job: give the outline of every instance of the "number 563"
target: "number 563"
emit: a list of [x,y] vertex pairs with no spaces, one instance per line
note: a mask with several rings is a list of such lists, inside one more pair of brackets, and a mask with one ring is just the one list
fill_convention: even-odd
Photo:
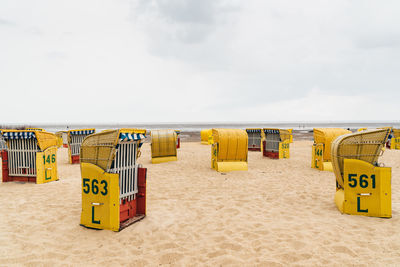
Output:
[[93,179],[91,183],[89,178],[83,178],[83,191],[85,194],[89,194],[91,190],[93,194],[96,195],[100,192],[98,191],[101,190],[100,193],[105,196],[108,192],[108,184],[106,180],[102,180],[100,183],[100,187],[102,187],[100,190],[99,186],[99,182],[97,179]]

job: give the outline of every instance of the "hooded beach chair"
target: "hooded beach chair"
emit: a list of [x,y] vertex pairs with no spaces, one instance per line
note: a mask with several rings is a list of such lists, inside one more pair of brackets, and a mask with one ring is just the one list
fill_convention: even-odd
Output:
[[62,136],[63,132],[61,131],[56,132],[55,134],[57,138],[57,145],[59,149],[62,145],[63,147],[63,140]]
[[251,151],[263,151],[262,146],[263,148],[263,141],[262,143],[263,137],[263,132],[261,128],[247,128],[246,130],[248,137],[248,150]]
[[290,136],[289,139],[289,143],[293,143],[293,129],[287,129],[287,131],[288,131]]
[[145,138],[144,134],[138,133],[133,129],[122,129],[118,130],[107,130],[86,137],[82,143],[80,153],[82,184],[82,202],[81,225],[91,228],[104,229],[119,231],[133,223],[144,218],[146,214],[146,177],[147,169],[138,164],[137,160],[140,155],[140,148]]
[[84,129],[70,130],[66,133],[68,133],[67,141],[68,139],[68,147],[69,163],[74,164],[79,163],[80,161],[79,156],[80,158],[80,153],[81,145],[85,137],[91,134],[95,133],[95,129],[91,128],[93,129]]
[[151,130],[151,160],[153,164],[166,162],[173,161],[177,161],[177,149],[176,145],[177,135],[174,130]]
[[263,146],[263,156],[275,159],[290,158],[290,138],[291,134],[288,130],[280,129],[264,128],[263,131],[264,135]]
[[340,128],[314,128],[313,132],[314,138],[314,143],[312,147],[312,158],[311,167],[323,171],[332,171],[331,154],[331,143],[338,137],[342,135],[351,133],[351,131]]
[[213,144],[212,131],[212,129],[203,129],[205,130],[201,130],[201,144],[208,145]]
[[386,146],[390,149],[396,149],[396,150],[400,149],[400,129],[391,128],[391,133],[389,135],[388,142],[387,140]]
[[382,154],[382,150],[388,137],[390,129],[375,129],[343,135],[333,141],[331,151],[333,171],[336,177],[336,187],[335,202],[338,208],[342,213],[378,217],[391,217],[391,167],[380,167],[378,163],[378,157]]
[[211,149],[211,167],[217,171],[222,172],[248,170],[248,138],[247,134],[245,130],[237,129],[213,129],[212,132],[214,142]]
[[3,130],[2,134],[7,146],[7,150],[2,150],[2,162],[3,166],[2,171],[3,182],[15,181],[32,182],[39,184],[48,182],[58,180],[57,167],[57,138],[55,134],[43,131],[33,130]]

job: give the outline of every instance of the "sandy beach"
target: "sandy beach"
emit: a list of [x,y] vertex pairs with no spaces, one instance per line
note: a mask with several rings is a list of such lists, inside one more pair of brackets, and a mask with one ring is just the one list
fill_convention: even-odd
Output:
[[379,265],[383,266],[400,264],[400,151],[386,150],[379,161],[392,168],[392,219],[387,219],[342,215],[337,209],[333,200],[335,189],[335,178],[332,172],[321,172],[310,168],[312,141],[295,141],[291,146],[291,158],[286,160],[275,160],[263,158],[261,152],[249,152],[249,171],[242,172],[218,173],[210,168],[210,146],[202,145],[198,142],[183,142],[178,153],[179,161],[154,165],[150,164],[150,144],[144,144],[139,162],[148,168],[147,189],[147,215],[145,219],[117,233],[106,230],[91,230],[80,226],[81,198],[81,186],[80,165],[68,165],[66,148],[58,149],[58,165],[59,181],[41,185],[13,182],[0,184],[0,266],[29,265],[49,266],[60,265],[149,266],[162,265],[185,266],[233,266],[328,265]]

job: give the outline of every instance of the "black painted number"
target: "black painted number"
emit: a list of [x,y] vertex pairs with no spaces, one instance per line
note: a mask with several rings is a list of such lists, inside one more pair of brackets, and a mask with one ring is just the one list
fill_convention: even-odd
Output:
[[83,181],[83,192],[87,194],[90,192],[90,186],[88,182],[90,181],[90,179],[84,178]]
[[[83,191],[85,194],[89,194],[90,192],[90,191],[95,195],[97,195],[99,193],[99,182],[97,179],[93,179],[90,187],[90,179],[86,178],[83,178]],[[108,184],[106,180],[102,180],[100,183],[103,186],[100,192],[102,195],[106,196],[108,193]]]
[[[358,186],[357,185],[357,183],[362,188],[367,188],[369,185],[369,179],[368,175],[364,174],[361,174],[359,177],[359,183],[358,183],[357,178],[358,175],[356,174],[349,174],[348,177],[348,185],[353,188]],[[372,188],[374,188],[376,187],[375,176],[376,175],[371,175],[372,184]]]

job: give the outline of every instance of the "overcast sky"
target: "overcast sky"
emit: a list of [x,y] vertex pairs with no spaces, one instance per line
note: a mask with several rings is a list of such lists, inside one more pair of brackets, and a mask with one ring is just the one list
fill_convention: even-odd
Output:
[[0,91],[1,122],[28,123],[102,123],[157,122],[256,121],[284,121],[399,120],[400,108],[400,2],[396,0],[375,1],[359,0],[272,1],[262,0],[233,1],[205,0],[35,0],[0,0]]

